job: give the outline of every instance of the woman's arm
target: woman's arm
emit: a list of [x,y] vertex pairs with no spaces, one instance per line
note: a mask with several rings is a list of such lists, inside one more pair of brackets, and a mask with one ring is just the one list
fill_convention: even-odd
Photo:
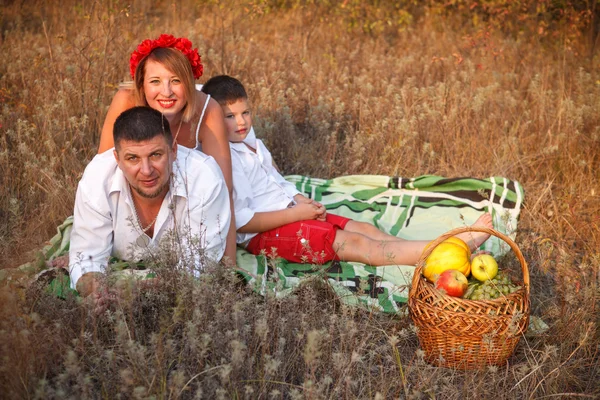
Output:
[[117,118],[122,112],[135,106],[135,103],[132,91],[128,89],[119,89],[113,98],[106,115],[101,133],[98,153],[102,153],[110,148],[114,147],[113,132],[114,124]]
[[221,169],[228,188],[232,218],[227,237],[227,244],[224,255],[234,264],[236,260],[236,234],[232,190],[232,170],[230,149],[225,126],[223,113],[220,105],[215,100],[210,99],[206,114],[200,128],[199,139],[202,144],[202,152],[213,157]]

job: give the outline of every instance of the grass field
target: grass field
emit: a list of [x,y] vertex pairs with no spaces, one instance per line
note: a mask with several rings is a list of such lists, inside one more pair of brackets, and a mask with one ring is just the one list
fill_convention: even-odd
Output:
[[0,290],[0,393],[6,398],[265,398],[556,399],[600,398],[600,294],[598,273],[600,261],[600,78],[594,26],[595,2],[562,1],[404,2],[403,8],[376,1],[249,1],[239,5],[232,1],[33,1],[5,1],[0,12],[0,263],[6,269],[28,262],[72,210],[77,181],[96,151],[104,115],[119,82],[128,79],[128,57],[138,42],[164,32],[188,37],[199,50],[206,68],[200,84],[215,74],[233,74],[245,83],[255,108],[255,125],[283,172],[325,178],[349,174],[473,176],[504,176],[521,182],[527,195],[516,240],[530,266],[532,312],[551,326],[545,334],[523,338],[507,365],[468,373],[426,365],[410,319],[368,313],[340,306],[325,285],[313,284],[286,299],[262,298],[239,286],[226,271],[215,269],[196,284],[175,275],[159,290],[128,295],[110,315],[96,316],[87,306],[46,296],[34,287],[5,286]]

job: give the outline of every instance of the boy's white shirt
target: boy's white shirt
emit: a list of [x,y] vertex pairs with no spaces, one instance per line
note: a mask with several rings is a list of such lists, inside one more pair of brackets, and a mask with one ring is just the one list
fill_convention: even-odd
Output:
[[[278,171],[275,167],[273,161],[271,154],[264,144],[262,140],[255,138],[254,139],[255,146],[251,145],[256,151],[258,158],[263,166],[268,172],[271,177],[293,198],[296,195],[301,193],[296,188],[296,186],[292,183],[287,181]],[[249,144],[248,138],[247,136],[243,143]],[[253,131],[251,128],[251,134]]]
[[[255,212],[267,212],[285,209],[292,202],[295,195],[300,193],[293,184],[285,180],[272,164],[272,156],[260,139],[256,139],[256,154],[243,143],[230,143],[232,163],[233,191],[234,206],[236,221],[236,230],[245,225],[253,218]],[[245,244],[258,233],[238,233],[236,237],[237,243]]]
[[[71,285],[74,289],[78,280],[86,272],[104,272],[111,256],[124,260],[137,261],[157,247],[161,238],[175,229],[181,234],[181,249],[187,253],[198,247],[187,242],[188,238],[200,237],[207,256],[217,261],[221,259],[225,248],[225,240],[230,221],[229,195],[220,169],[213,158],[197,151],[178,146],[177,158],[174,163],[172,185],[162,204],[155,223],[153,238],[149,238],[148,250],[134,244],[142,234],[140,228],[136,226],[135,211],[127,181],[116,163],[112,149],[95,156],[86,168],[78,187],[74,209],[74,220],[69,252]],[[202,268],[202,261],[198,254],[191,254],[197,270]]]

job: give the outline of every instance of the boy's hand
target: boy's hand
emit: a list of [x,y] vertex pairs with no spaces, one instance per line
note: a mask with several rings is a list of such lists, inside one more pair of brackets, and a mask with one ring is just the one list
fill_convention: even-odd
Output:
[[308,198],[301,194],[297,194],[293,197],[294,199],[294,200],[297,204],[304,203],[310,204],[314,202],[313,200]]
[[325,211],[324,206],[319,204],[320,203],[312,202],[310,203],[299,203],[291,208],[294,212],[295,218],[297,221],[306,220],[313,220],[323,218]]
[[322,212],[318,217],[314,218],[320,221],[325,221],[326,219],[326,210],[324,206],[320,203],[314,200],[308,198],[301,194],[298,194],[294,196],[294,201],[298,204],[310,204],[315,205],[320,208]]

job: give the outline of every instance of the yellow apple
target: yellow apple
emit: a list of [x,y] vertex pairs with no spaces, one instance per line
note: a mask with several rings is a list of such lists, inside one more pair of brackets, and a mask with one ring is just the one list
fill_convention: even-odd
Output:
[[482,282],[492,279],[497,275],[498,271],[498,265],[496,261],[493,256],[486,254],[481,254],[474,257],[471,262],[471,273],[473,277]]
[[422,272],[426,279],[433,283],[440,274],[446,270],[455,269],[459,271],[465,276],[469,276],[470,270],[470,261],[471,253],[468,245],[458,238],[452,237],[445,240],[433,249],[433,250],[427,258]]

